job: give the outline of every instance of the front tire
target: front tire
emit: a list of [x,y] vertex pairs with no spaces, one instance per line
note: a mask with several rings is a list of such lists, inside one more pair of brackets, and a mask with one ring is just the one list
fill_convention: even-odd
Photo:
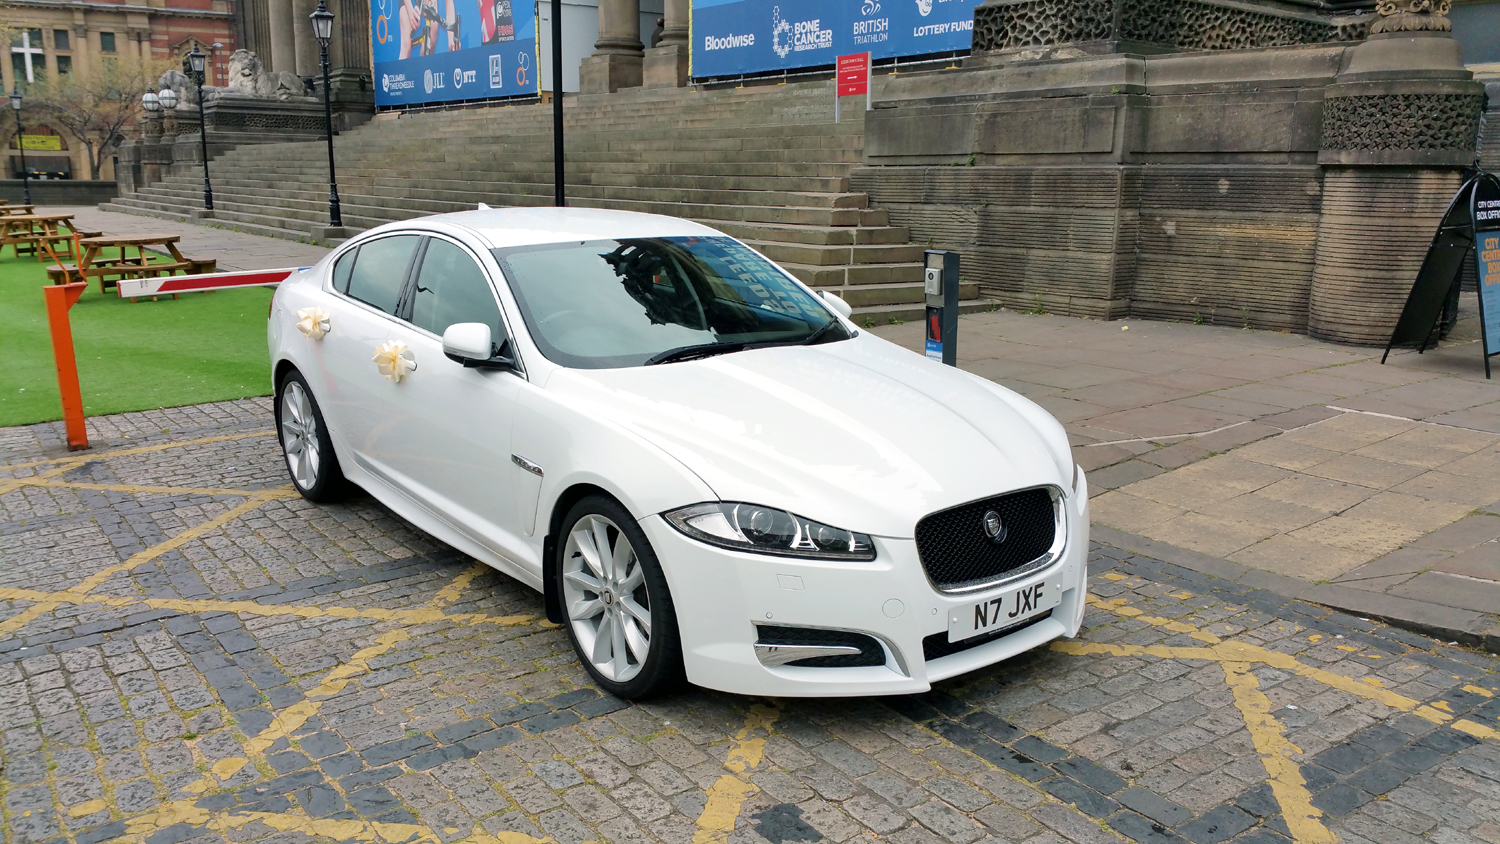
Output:
[[554,573],[569,636],[582,664],[600,687],[617,698],[640,699],[672,692],[681,686],[683,678],[681,645],[672,601],[663,571],[645,535],[631,515],[616,500],[593,495],[577,503],[563,520]]
[[338,500],[347,494],[347,484],[338,462],[323,415],[304,378],[294,368],[284,375],[278,387],[275,406],[277,430],[291,480],[300,494],[311,502],[325,503]]

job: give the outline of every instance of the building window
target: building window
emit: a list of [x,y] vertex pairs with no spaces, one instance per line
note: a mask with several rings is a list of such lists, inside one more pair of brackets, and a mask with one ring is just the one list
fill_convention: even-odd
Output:
[[23,80],[28,83],[35,82],[45,71],[45,59],[42,44],[42,33],[40,29],[22,30],[13,37],[11,50],[14,76],[17,81]]
[[71,73],[71,57],[62,55],[55,56],[56,66],[56,70],[59,75],[67,75]]
[[116,46],[115,33],[111,32],[100,32],[100,48],[102,52],[111,53],[116,52]]
[[68,30],[54,30],[54,47],[58,50],[67,50],[71,49],[70,44],[70,34]]

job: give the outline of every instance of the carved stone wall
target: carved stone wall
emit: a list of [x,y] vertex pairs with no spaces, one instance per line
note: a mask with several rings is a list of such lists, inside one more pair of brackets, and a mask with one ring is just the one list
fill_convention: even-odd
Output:
[[1474,150],[1484,98],[1483,94],[1406,93],[1328,98],[1325,105],[1322,132],[1323,149],[1345,151],[1365,151]]
[[1327,15],[1256,10],[1213,0],[990,0],[976,9],[973,43],[975,52],[994,51],[1093,41],[1125,41],[1147,43],[1178,51],[1221,50],[1296,45],[1359,40],[1366,37],[1373,15]]

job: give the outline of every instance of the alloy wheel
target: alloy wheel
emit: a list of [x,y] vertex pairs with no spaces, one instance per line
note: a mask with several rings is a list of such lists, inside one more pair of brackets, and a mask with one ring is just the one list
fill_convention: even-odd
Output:
[[281,438],[290,473],[299,487],[304,490],[312,489],[316,485],[321,463],[317,420],[308,396],[301,384],[294,380],[286,383],[281,400]]
[[563,556],[562,579],[564,605],[581,652],[599,674],[616,682],[627,682],[641,672],[650,652],[651,622],[650,602],[642,564],[629,540],[614,522],[602,515],[589,514],[578,520],[569,534]]

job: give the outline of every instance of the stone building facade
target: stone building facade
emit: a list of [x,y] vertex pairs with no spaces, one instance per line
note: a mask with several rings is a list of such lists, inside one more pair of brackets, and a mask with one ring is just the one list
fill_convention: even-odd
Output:
[[1474,163],[1485,91],[1462,62],[1443,0],[1384,0],[1378,3],[1270,2],[1250,4],[1225,0],[986,0],[975,13],[974,53],[961,71],[892,77],[866,125],[866,167],[856,172],[853,184],[921,240],[964,251],[965,277],[1008,306],[1106,318],[1136,316],[1285,329],[1346,342],[1378,344],[1388,337],[1434,230],[1465,166]]
[[[163,59],[188,53],[196,45],[213,60],[210,84],[226,75],[228,57],[238,45],[233,0],[157,0],[140,4],[108,4],[75,0],[8,0],[0,10],[0,19],[16,33],[10,46],[11,60],[0,64],[0,77],[7,93],[19,82],[26,83],[43,74],[92,74],[104,61],[118,57]],[[44,123],[28,124],[27,135],[52,134],[59,138],[60,150],[27,150],[28,168],[36,177],[89,179],[88,160],[76,140],[56,132]],[[7,117],[2,124],[7,150],[4,178],[20,178],[15,124]],[[114,163],[107,160],[101,178],[114,179]]]
[[[319,47],[311,27],[309,15],[317,9],[317,0],[238,0],[236,13],[244,48],[257,54],[268,69],[275,72],[288,72],[310,79],[321,76]],[[370,92],[369,101],[373,104],[373,93],[370,88],[371,74],[369,0],[328,0],[327,7],[335,16],[333,37],[329,46],[330,69],[332,90],[357,101],[361,92]]]

